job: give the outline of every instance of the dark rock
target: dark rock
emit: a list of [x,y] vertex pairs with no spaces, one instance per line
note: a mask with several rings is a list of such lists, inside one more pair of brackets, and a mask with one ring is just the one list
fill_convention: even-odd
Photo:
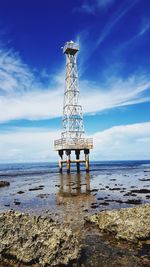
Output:
[[14,201],[15,206],[16,205],[20,205],[22,203],[19,201]]
[[150,193],[150,190],[148,189],[144,189],[146,188],[142,189],[139,189],[131,190],[131,193],[140,193],[145,194]]
[[23,194],[25,192],[23,191],[18,191],[17,194]]
[[29,191],[33,191],[42,190],[44,188],[42,187],[36,187],[34,188],[29,188]]
[[115,200],[115,202],[120,203],[120,204],[125,202],[121,201],[123,200]]
[[124,196],[131,196],[132,194],[131,190],[129,193],[128,191],[125,195],[124,193]]
[[92,189],[91,192],[97,192],[99,190],[97,189]]
[[37,197],[42,198],[48,198],[49,194],[38,194]]
[[95,205],[91,205],[92,210],[93,209],[96,209],[98,206],[96,203]]
[[90,189],[92,190],[88,190],[86,191],[92,192],[96,192],[100,189]]
[[109,190],[114,191],[118,191],[122,189],[120,188],[109,188]]
[[55,187],[59,187],[61,186],[56,184]]
[[146,178],[143,178],[139,179],[139,181],[150,181],[150,179]]
[[94,205],[97,205],[97,202],[95,202],[91,203],[92,207]]
[[141,204],[141,200],[137,199],[129,199],[123,203],[130,204],[138,205]]
[[0,187],[10,186],[9,185],[11,184],[7,181],[0,181]]

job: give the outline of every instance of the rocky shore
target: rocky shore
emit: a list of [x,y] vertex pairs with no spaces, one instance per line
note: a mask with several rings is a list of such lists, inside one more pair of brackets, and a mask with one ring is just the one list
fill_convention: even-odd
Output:
[[13,211],[9,211],[0,214],[0,259],[14,259],[19,262],[32,266],[32,264],[36,264],[36,266],[65,266],[73,262],[78,260],[80,256],[80,245],[77,236],[73,233],[71,229],[64,227],[57,222],[53,221],[53,219],[40,216],[35,216],[23,213]]
[[[23,175],[11,176],[1,175],[0,190],[1,197],[0,204],[0,267],[40,267],[44,266],[61,267],[100,267],[114,267],[146,267],[150,266],[150,234],[149,225],[150,217],[150,179],[149,172],[142,171],[140,166],[140,171],[137,169],[127,169],[108,172],[105,170],[101,172],[95,172],[87,176],[83,172],[80,176],[75,174],[59,176],[55,171],[50,174],[29,175],[27,170],[23,171]],[[85,224],[86,217],[88,222],[94,222]],[[141,203],[149,203],[146,206]]]
[[145,240],[150,239],[150,204],[144,204],[146,205],[142,205],[131,208],[123,208],[119,210],[117,210],[103,211],[97,214],[90,216],[86,218],[86,221],[89,222],[93,223],[98,226],[100,231],[106,233],[111,234],[118,240],[123,240],[136,243],[140,240]]

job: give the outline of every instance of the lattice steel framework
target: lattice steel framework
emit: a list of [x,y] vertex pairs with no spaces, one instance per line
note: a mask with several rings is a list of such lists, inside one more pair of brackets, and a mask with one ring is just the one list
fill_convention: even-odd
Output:
[[77,67],[76,61],[77,55],[78,50],[79,52],[79,45],[75,43],[72,41],[65,43],[65,46],[63,48],[63,52],[66,56],[66,69],[65,88],[64,99],[63,110],[63,114],[62,125],[63,127],[61,135],[61,139],[55,140],[55,149],[58,150],[73,149],[71,150],[81,149],[81,150],[94,148],[93,147],[93,141],[92,139],[84,138],[84,129],[83,120],[82,107],[79,103],[79,85]]
[[65,90],[64,96],[63,117],[63,130],[61,135],[62,139],[68,139],[66,140],[74,139],[78,139],[82,138],[84,133],[83,119],[82,108],[80,104],[79,106],[79,91],[78,74],[77,70],[76,57],[77,53],[79,50],[79,46],[73,42],[71,41],[65,44],[63,51],[66,55],[66,69]]

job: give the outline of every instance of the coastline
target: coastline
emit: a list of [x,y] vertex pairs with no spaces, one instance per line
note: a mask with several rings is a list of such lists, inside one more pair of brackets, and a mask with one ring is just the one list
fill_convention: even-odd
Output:
[[[42,167],[42,171],[35,169],[24,169],[20,175],[15,168],[14,176],[9,176],[10,173],[3,177],[1,176],[0,180],[6,180],[9,178],[10,185],[0,189],[1,206],[0,206],[1,214],[9,210],[13,210],[24,214],[28,213],[32,216],[41,216],[44,218],[51,218],[54,222],[58,222],[64,229],[70,229],[79,238],[82,248],[81,263],[77,266],[81,266],[98,267],[101,260],[102,266],[124,266],[123,261],[128,266],[137,266],[146,266],[149,256],[148,252],[149,244],[144,243],[140,246],[136,246],[127,242],[117,241],[110,235],[101,233],[98,228],[93,225],[86,223],[86,218],[96,213],[114,209],[138,207],[146,203],[150,203],[149,194],[150,165],[123,166],[117,165],[113,167],[108,165],[95,165],[88,176],[83,171],[79,176],[74,173],[70,175],[63,174],[59,176],[54,165],[51,169],[48,165],[49,170]],[[11,266],[18,266],[10,262]],[[10,265],[2,263],[5,267]]]

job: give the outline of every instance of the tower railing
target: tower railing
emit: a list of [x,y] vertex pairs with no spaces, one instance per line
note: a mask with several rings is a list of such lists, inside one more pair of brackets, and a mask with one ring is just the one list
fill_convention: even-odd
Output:
[[62,139],[55,140],[54,145],[56,151],[58,150],[65,149],[69,149],[74,150],[78,149],[82,150],[87,149],[92,149],[93,147],[93,139],[91,138],[85,138],[75,139],[77,138],[71,139],[64,139],[60,138]]

